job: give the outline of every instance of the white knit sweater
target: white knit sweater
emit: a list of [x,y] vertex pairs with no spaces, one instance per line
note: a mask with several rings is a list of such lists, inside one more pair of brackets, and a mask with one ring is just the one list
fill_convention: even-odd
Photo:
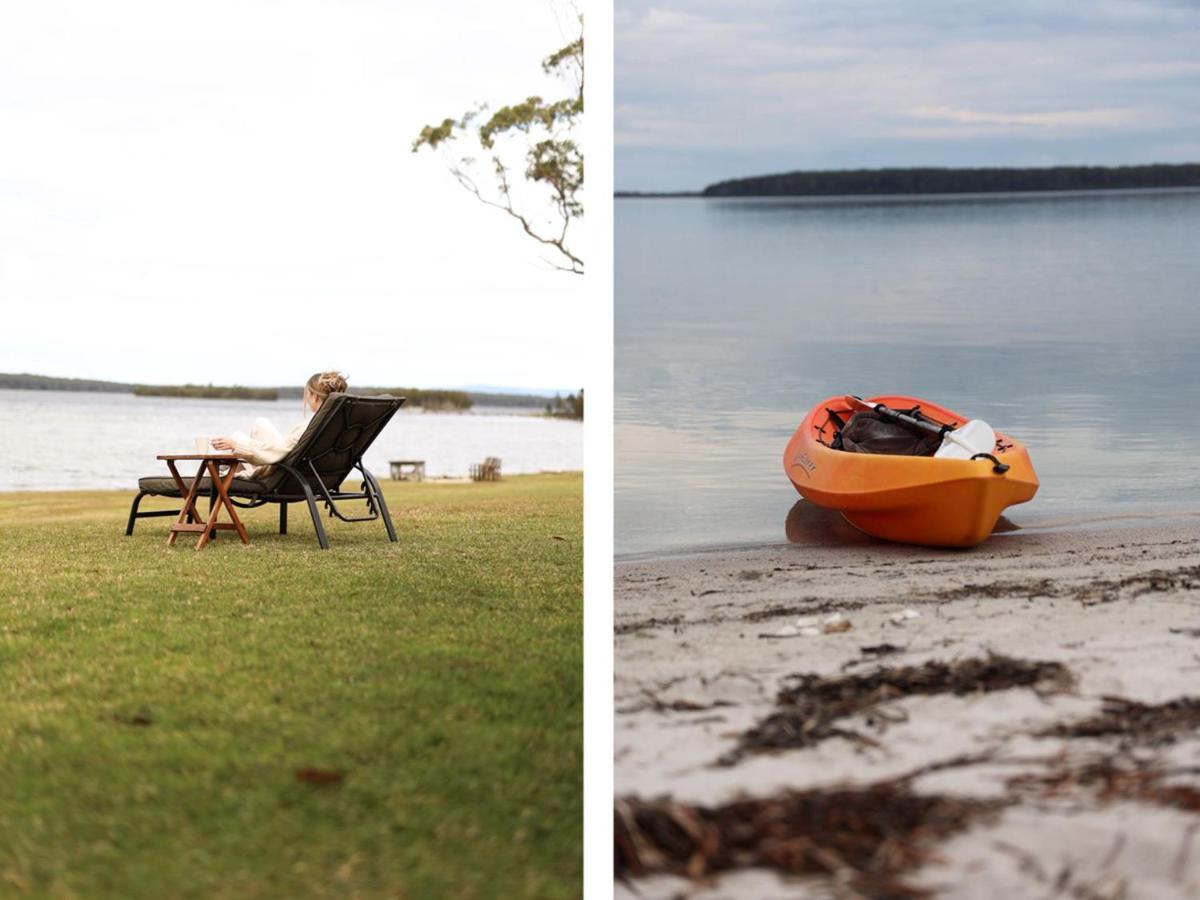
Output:
[[243,478],[251,478],[260,477],[269,473],[272,464],[281,460],[294,448],[307,426],[307,422],[301,420],[284,436],[265,418],[259,418],[255,422],[249,434],[236,431],[231,437],[235,445],[235,452],[246,461],[255,465],[251,467],[243,465],[237,474]]

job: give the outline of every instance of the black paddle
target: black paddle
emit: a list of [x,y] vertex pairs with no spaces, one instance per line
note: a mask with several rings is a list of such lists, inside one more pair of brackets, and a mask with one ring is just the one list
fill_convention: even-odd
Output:
[[868,410],[943,438],[943,444],[934,456],[945,458],[985,458],[993,462],[993,471],[1002,475],[1010,466],[1001,462],[989,452],[995,447],[995,432],[987,423],[980,420],[972,420],[957,430],[949,425],[941,425],[894,410],[881,403],[873,403],[855,395],[846,395],[844,399],[851,408]]

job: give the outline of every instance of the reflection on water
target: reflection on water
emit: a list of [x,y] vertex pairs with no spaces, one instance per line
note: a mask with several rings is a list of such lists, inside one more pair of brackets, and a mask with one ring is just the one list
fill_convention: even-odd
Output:
[[1048,196],[825,201],[621,199],[616,206],[616,545],[618,554],[777,540],[796,498],[780,463],[786,442],[812,403],[834,394],[892,392],[924,397],[1010,432],[1028,446],[1043,487],[1033,502],[1009,509],[1010,520],[1025,527],[1047,519],[1187,505],[1200,497],[1200,467],[1193,465],[1200,445],[1200,264],[1193,244],[1200,229],[1200,191],[1167,191]]
[[879,544],[883,542],[860,531],[845,520],[840,513],[819,507],[802,499],[794,503],[786,516],[785,531],[788,542],[813,546],[835,545],[839,546]]
[[[266,417],[285,433],[304,417],[300,400],[248,401],[139,397],[128,394],[0,390],[0,490],[38,490],[133,487],[140,476],[165,473],[164,464],[155,460],[158,453],[192,453],[194,438],[248,430],[256,417]],[[483,411],[466,414],[441,414],[402,409],[373,443],[364,460],[368,470],[387,478],[391,459],[426,459],[428,477],[466,476],[470,465],[492,455],[502,459],[505,474],[582,469],[582,425],[575,421]]]

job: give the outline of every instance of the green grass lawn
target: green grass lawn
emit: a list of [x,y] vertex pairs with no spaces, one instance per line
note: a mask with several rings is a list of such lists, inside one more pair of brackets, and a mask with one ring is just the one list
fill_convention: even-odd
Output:
[[[288,536],[277,535],[277,506],[244,513],[252,544],[244,547],[230,531],[199,554],[185,534],[167,548],[168,517],[142,520],[131,538],[122,534],[132,492],[0,493],[0,897],[575,897],[582,891],[582,477],[566,474],[506,478],[502,483],[451,485],[383,483],[401,542],[388,543],[382,524],[327,522],[332,550],[319,551],[305,507],[291,506]],[[147,499],[142,509],[168,508],[169,501]]]

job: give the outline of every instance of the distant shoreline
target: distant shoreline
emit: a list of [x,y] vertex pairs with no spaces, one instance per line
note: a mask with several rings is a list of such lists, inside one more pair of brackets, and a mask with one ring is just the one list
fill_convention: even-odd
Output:
[[961,168],[935,167],[835,170],[803,170],[724,180],[709,185],[699,191],[615,191],[616,198],[757,197],[813,197],[1041,193],[1184,188],[1200,188],[1200,163],[1126,166],[1063,166],[1028,168]]
[[993,191],[892,194],[814,194],[792,195],[742,195],[714,196],[696,192],[685,193],[615,192],[614,199],[652,199],[717,200],[807,201],[816,204],[826,203],[853,202],[903,203],[908,201],[949,202],[960,200],[985,199],[1006,200],[1071,198],[1089,196],[1147,195],[1200,192],[1200,185],[1194,186],[1027,191]]
[[615,198],[694,198],[703,196],[701,192],[653,192],[631,191],[617,191],[613,193]]
[[[23,373],[0,373],[0,389],[117,393],[139,396],[163,396],[202,399],[272,400],[302,397],[302,388],[297,386],[279,387],[265,387],[177,385],[144,385],[90,379],[64,378]],[[355,387],[367,393],[398,392],[409,399],[409,405],[442,410],[465,410],[474,405],[495,407],[534,408],[542,409],[554,403],[556,398],[547,396],[488,392],[406,388]]]

